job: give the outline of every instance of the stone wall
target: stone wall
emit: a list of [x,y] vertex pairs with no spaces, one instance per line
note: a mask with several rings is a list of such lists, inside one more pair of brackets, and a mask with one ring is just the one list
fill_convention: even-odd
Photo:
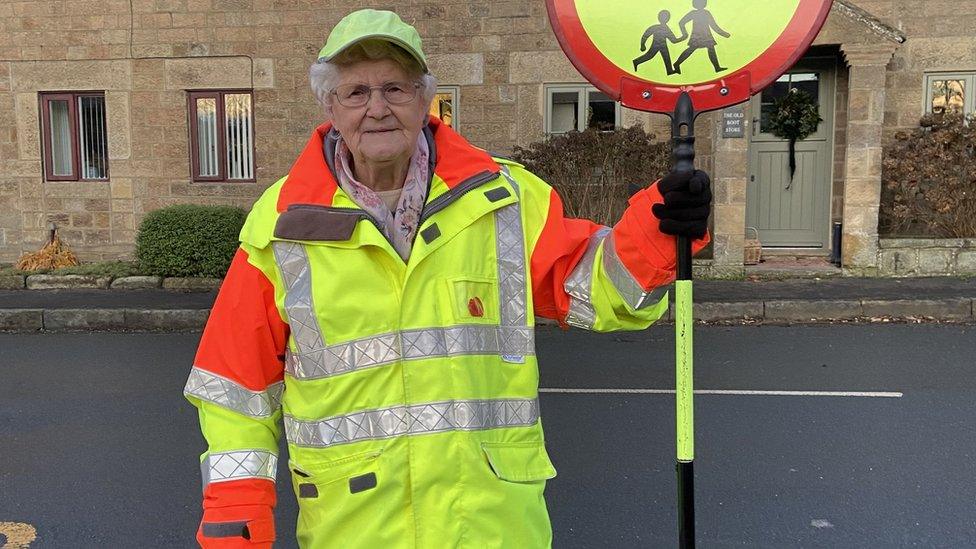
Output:
[[879,273],[883,276],[907,276],[972,275],[976,274],[976,239],[879,239]]
[[[870,12],[885,23],[903,32],[907,37],[906,42],[897,50],[888,66],[887,81],[888,97],[885,116],[884,139],[887,144],[898,130],[916,127],[925,107],[924,73],[935,71],[976,71],[976,0],[958,0],[951,2],[923,2],[916,0],[853,0],[858,6]],[[966,90],[971,94],[976,90]]]

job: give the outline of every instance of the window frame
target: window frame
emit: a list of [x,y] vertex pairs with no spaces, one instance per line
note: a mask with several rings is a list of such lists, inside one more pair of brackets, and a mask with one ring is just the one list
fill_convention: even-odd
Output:
[[435,100],[437,94],[451,94],[451,101],[452,113],[451,127],[455,132],[460,133],[460,119],[459,115],[460,107],[460,86],[454,85],[437,85],[435,93]]
[[[603,93],[592,85],[581,83],[555,83],[553,84],[544,84],[545,109],[544,114],[544,132],[547,136],[556,135],[562,135],[569,132],[552,132],[552,101],[554,93],[577,92],[577,126],[574,131],[585,131],[587,122],[587,111],[589,104],[589,92]],[[614,130],[622,128],[622,110],[620,101],[614,101]]]
[[[41,137],[42,159],[45,181],[52,181],[105,182],[110,180],[110,168],[108,138],[108,107],[105,101],[105,91],[88,90],[86,91],[66,91],[38,92],[39,105],[41,122]],[[77,101],[83,97],[98,97],[102,99],[105,110],[104,126],[105,130],[105,178],[87,178],[82,175],[81,164],[80,143]],[[51,101],[66,101],[68,105],[68,111],[71,157],[71,173],[67,175],[54,175],[53,152],[50,142],[52,138],[50,112],[50,105]]]
[[933,91],[932,86],[933,81],[938,80],[961,80],[965,82],[965,94],[963,108],[963,116],[976,115],[976,71],[934,71],[923,73],[923,98],[922,115],[936,115],[932,110]]
[[[187,109],[189,137],[191,182],[196,183],[253,183],[257,181],[256,129],[254,124],[255,120],[255,103],[253,89],[222,89],[187,90]],[[225,95],[249,94],[251,103],[250,120],[251,138],[252,178],[228,179],[227,174],[227,159]],[[217,123],[221,131],[217,131],[218,167],[216,176],[199,176],[199,154],[198,131],[196,104],[197,99],[208,99],[215,99]]]

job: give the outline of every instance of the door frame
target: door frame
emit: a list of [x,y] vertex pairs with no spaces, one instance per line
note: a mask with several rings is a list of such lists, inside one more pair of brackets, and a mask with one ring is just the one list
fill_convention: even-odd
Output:
[[[820,72],[823,78],[822,89],[824,109],[829,115],[822,125],[820,138],[826,139],[827,148],[825,173],[827,178],[826,206],[824,210],[825,222],[822,236],[824,244],[821,248],[809,247],[763,247],[763,255],[774,255],[830,256],[832,247],[831,228],[833,219],[836,134],[837,117],[836,110],[837,79],[839,67],[838,58],[834,56],[814,56],[802,58],[784,74],[792,72]],[[757,95],[750,99],[750,109],[752,116],[752,125],[749,137],[749,182],[755,175],[753,142],[763,142],[784,141],[776,139],[763,139],[759,135],[761,111],[756,100]],[[747,197],[746,206],[746,223],[748,223],[749,202]]]

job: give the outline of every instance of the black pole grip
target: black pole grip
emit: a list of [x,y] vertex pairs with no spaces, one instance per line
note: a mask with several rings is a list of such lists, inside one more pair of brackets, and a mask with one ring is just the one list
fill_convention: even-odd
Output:
[[[672,128],[672,156],[673,162],[672,173],[688,173],[694,170],[695,149],[694,121],[696,116],[691,99],[687,92],[683,92],[679,97],[675,110],[671,116]],[[678,280],[692,280],[691,243],[689,237],[679,236],[677,240],[677,270],[676,274]]]

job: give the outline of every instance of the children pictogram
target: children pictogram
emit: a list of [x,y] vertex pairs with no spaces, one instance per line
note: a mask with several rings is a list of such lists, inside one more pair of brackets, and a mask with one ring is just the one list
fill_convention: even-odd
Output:
[[688,36],[687,25],[691,21],[692,27],[688,47],[679,57],[674,66],[674,73],[681,74],[680,65],[698,49],[707,48],[709,57],[716,73],[728,70],[721,66],[715,48],[717,42],[712,34],[713,30],[722,37],[728,38],[732,35],[718,26],[710,12],[706,10],[707,0],[693,0],[693,10],[683,17],[679,22],[679,26],[683,34],[681,40]]
[[[669,26],[670,14],[669,10],[661,10],[658,16],[659,24],[649,27],[641,38],[641,50],[644,54],[633,60],[633,67],[636,72],[639,66],[660,54],[668,76],[681,73],[681,64],[691,56],[698,49],[707,48],[710,59],[716,73],[726,71],[727,67],[721,67],[715,47],[717,43],[712,31],[728,39],[730,34],[717,25],[711,12],[705,9],[708,0],[693,0],[693,9],[678,22],[682,34],[679,38]],[[676,44],[687,40],[688,44],[675,63],[672,64],[668,42]],[[646,42],[650,37],[652,41],[650,49],[646,49]],[[690,37],[687,28],[691,22],[691,30]]]
[[[674,33],[668,25],[670,18],[670,12],[667,10],[662,10],[658,15],[659,24],[648,28],[643,35],[641,41],[641,51],[647,52],[633,60],[634,71],[637,71],[639,65],[654,58],[657,54],[661,54],[668,75],[674,74],[675,70],[672,66],[668,42],[677,43],[681,41]],[[647,38],[653,38],[649,51],[646,47]]]

